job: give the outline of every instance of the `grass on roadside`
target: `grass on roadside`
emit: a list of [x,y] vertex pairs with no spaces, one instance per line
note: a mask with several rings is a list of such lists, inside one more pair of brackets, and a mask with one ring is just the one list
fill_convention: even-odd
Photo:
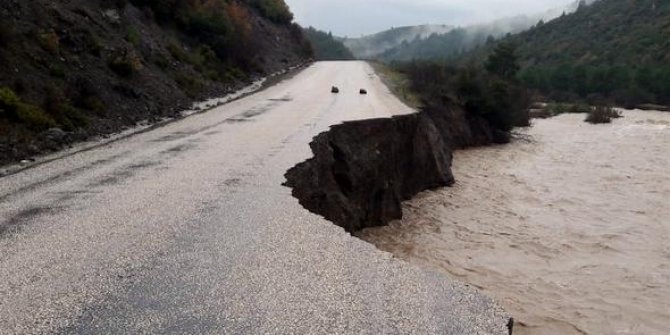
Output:
[[396,71],[387,65],[377,62],[370,62],[370,64],[385,85],[389,88],[392,93],[408,106],[412,108],[418,109],[422,106],[420,98],[410,90],[410,81],[405,75]]

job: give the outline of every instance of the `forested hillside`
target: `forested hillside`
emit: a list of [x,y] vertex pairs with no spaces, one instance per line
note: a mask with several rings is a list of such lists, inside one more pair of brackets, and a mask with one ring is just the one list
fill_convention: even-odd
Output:
[[373,34],[357,38],[347,38],[343,39],[345,46],[350,49],[356,58],[361,59],[371,59],[376,58],[381,54],[402,44],[424,39],[434,34],[443,34],[451,31],[453,27],[446,25],[421,25],[417,26],[399,27]]
[[[523,69],[520,76],[526,84],[556,99],[596,99],[609,98],[619,104],[630,106],[641,103],[652,102],[670,104],[670,2],[658,0],[601,0],[587,6],[583,6],[573,14],[564,16],[504,41],[516,45]],[[481,52],[478,57],[484,57],[485,52]]]
[[[487,23],[456,28],[452,30],[428,35],[418,39],[409,40],[374,56],[385,61],[431,60],[453,58],[486,44],[491,45],[493,41],[509,34],[515,34],[529,29],[537,25],[556,18],[562,15],[576,11],[580,4],[578,0],[565,7],[559,7],[540,13],[528,15],[521,15],[500,19]],[[596,0],[585,0],[585,3],[591,3]]]
[[0,163],[21,159],[96,135],[108,134],[142,120],[161,119],[189,106],[192,101],[223,94],[243,85],[255,78],[304,62],[311,57],[311,48],[300,27],[292,23],[293,15],[283,0],[83,0],[61,1],[39,0],[2,0],[0,4],[0,127]]
[[319,60],[352,60],[354,57],[350,50],[339,40],[335,39],[332,33],[327,33],[316,29],[312,27],[309,27],[304,30],[305,35],[312,45],[316,59]]
[[456,28],[448,32],[441,34],[433,34],[425,38],[406,41],[397,46],[375,56],[384,61],[399,61],[444,59],[460,55],[484,44],[511,33],[517,33],[527,29],[539,21],[537,18],[531,18],[524,16],[517,17],[497,21],[487,24]]

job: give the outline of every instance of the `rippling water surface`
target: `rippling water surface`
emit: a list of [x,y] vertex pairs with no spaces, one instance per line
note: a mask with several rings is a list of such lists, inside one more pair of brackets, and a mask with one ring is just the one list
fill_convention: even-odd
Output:
[[515,334],[670,334],[670,113],[626,111],[623,118],[610,125],[590,125],[583,122],[584,115],[565,115],[552,119],[536,121],[534,127],[524,131],[527,138],[509,145],[460,151],[455,154],[454,172],[458,181],[456,187],[424,193],[405,205],[405,218],[386,227],[365,230],[360,237],[412,263],[438,269],[497,298],[516,318]]

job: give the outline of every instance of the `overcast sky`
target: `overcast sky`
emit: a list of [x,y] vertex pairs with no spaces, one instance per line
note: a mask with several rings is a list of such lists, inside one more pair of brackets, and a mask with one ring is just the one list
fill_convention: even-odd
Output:
[[423,24],[438,24],[461,25],[486,22],[494,19],[521,14],[532,14],[567,5],[572,0],[285,0],[295,14],[296,21],[304,26],[312,26],[342,36],[356,37],[365,34],[375,33],[392,27]]

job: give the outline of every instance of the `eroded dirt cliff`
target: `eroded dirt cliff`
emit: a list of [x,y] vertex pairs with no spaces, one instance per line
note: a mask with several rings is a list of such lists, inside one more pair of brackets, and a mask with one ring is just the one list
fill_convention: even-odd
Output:
[[506,138],[492,129],[484,119],[468,117],[459,106],[447,105],[438,108],[431,108],[418,113],[390,118],[348,122],[334,126],[328,131],[317,136],[310,145],[315,156],[286,172],[286,186],[293,188],[293,194],[307,210],[320,215],[351,232],[365,228],[384,225],[393,220],[402,218],[401,202],[409,199],[423,190],[453,185],[454,179],[451,169],[453,148],[480,145],[496,142],[503,142]]

